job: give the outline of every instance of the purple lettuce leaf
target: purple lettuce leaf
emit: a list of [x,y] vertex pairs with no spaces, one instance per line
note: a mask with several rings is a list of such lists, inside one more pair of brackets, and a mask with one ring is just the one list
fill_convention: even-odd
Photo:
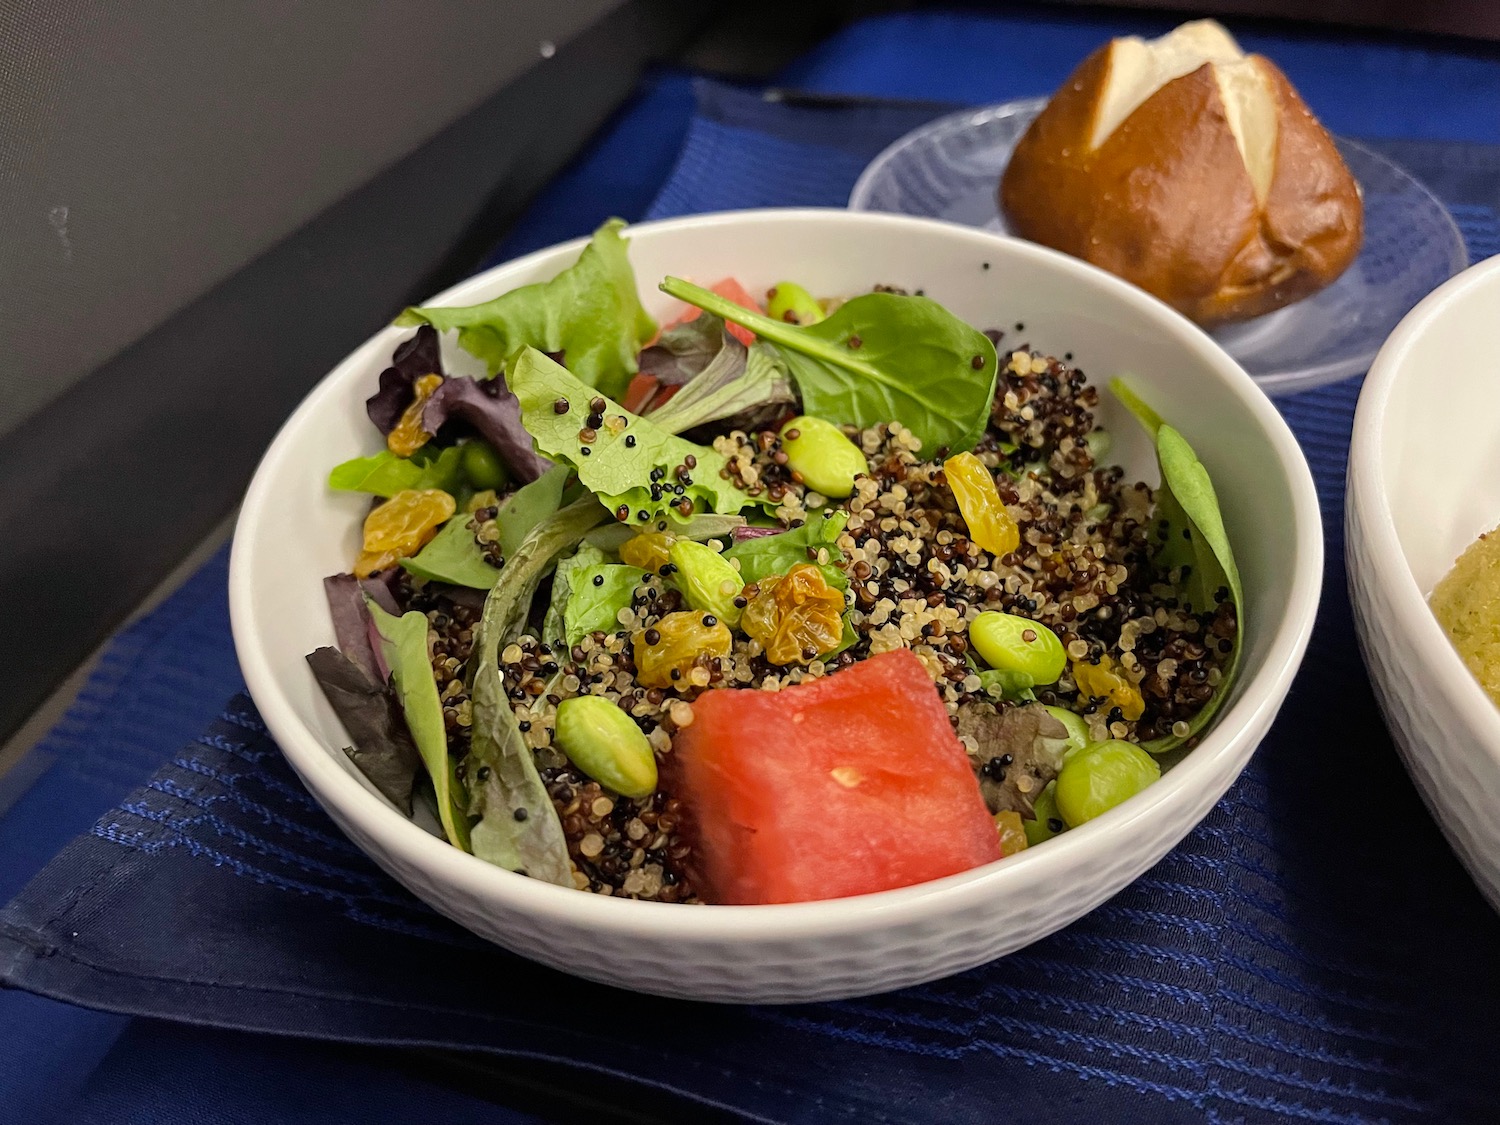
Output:
[[[552,465],[534,452],[531,439],[521,424],[518,402],[500,377],[480,382],[468,377],[446,377],[423,408],[422,428],[435,438],[449,421],[461,422],[493,446],[519,484],[535,480]],[[430,325],[424,324],[392,354],[392,364],[380,374],[378,391],[365,402],[369,418],[382,434],[389,434],[413,401],[415,380],[427,374],[444,375],[438,332]]]
[[375,653],[368,636],[368,618],[359,581],[353,574],[337,574],[324,579],[325,595],[329,606],[338,646],[343,655],[372,680],[380,679]]
[[364,669],[343,653],[331,647],[322,647],[307,655],[307,661],[324,694],[354,743],[344,750],[354,764],[378,790],[407,815],[411,816],[413,789],[423,762],[407,727],[400,706],[388,686],[369,677]]
[[395,596],[395,585],[400,573],[393,568],[378,573],[360,581],[361,589],[372,598],[379,607],[388,613],[399,616],[404,610],[398,606]]
[[529,483],[553,467],[551,462],[535,452],[531,436],[524,428],[518,401],[500,376],[481,382],[466,376],[447,378],[423,407],[422,426],[427,433],[436,434],[450,421],[463,421],[496,450],[517,483]]
[[392,570],[362,581],[351,574],[337,574],[324,579],[325,594],[334,626],[337,643],[344,656],[376,683],[384,683],[389,675],[363,598],[367,593],[383,610],[398,616],[400,611],[390,587],[397,573]]
[[429,325],[423,325],[414,336],[402,342],[393,353],[391,366],[381,372],[378,392],[367,400],[367,412],[373,424],[384,434],[389,434],[413,399],[415,379],[428,374],[443,374],[438,332]]
[[663,332],[656,343],[642,351],[638,359],[638,372],[657,378],[664,386],[682,385],[698,375],[726,348],[739,363],[738,371],[743,369],[745,345],[725,331],[723,320],[714,314],[704,313],[693,319],[672,327]]
[[784,533],[785,529],[781,528],[774,528],[747,526],[735,527],[731,533],[732,540],[736,543],[777,535]]

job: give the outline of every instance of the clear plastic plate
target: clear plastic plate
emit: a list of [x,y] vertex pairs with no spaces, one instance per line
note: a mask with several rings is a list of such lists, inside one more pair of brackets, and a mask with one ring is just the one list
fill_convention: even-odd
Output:
[[[1215,330],[1212,335],[1270,394],[1289,393],[1365,372],[1385,337],[1421,298],[1468,264],[1462,236],[1443,204],[1407,172],[1377,153],[1346,139],[1336,138],[1339,150],[1361,188],[1365,212],[1365,237],[1358,259],[1333,284],[1310,297],[1268,315]],[[929,216],[1008,234],[997,204],[997,184],[1016,143],[1046,102],[1038,98],[954,113],[935,120],[892,143],[863,171],[851,194],[849,208]]]

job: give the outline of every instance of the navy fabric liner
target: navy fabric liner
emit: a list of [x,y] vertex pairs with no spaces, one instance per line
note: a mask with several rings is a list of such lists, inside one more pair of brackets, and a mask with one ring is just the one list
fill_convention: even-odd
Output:
[[[573,980],[496,951],[428,911],[360,856],[311,802],[241,697],[205,733],[50,864],[0,916],[0,979],[11,986],[93,1007],[223,1027],[380,1044],[440,1044],[562,1060],[775,1121],[1080,1121],[1488,1121],[1500,1102],[1494,1047],[1500,1040],[1500,928],[1440,838],[1396,761],[1354,647],[1342,565],[1342,481],[1356,381],[1280,401],[1317,476],[1329,542],[1324,604],[1306,663],[1280,720],[1242,779],[1190,838],[1144,878],[1074,926],[1014,956],[954,978],[880,998],[801,1007],[732,1009],[632,997]],[[771,107],[740,91],[704,84],[679,162],[651,215],[786,203],[839,205],[869,156],[917,122],[904,110],[813,111]],[[1404,153],[1412,170],[1453,203],[1475,259],[1500,251],[1500,222],[1489,202],[1500,166],[1494,147],[1445,145]],[[224,660],[229,638],[210,613],[201,634],[182,641],[186,661]],[[612,1012],[628,1012],[629,1035],[612,1031]]]

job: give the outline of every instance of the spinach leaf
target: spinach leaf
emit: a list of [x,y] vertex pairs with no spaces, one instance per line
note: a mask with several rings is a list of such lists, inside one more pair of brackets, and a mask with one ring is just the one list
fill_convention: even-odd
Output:
[[503,557],[508,561],[530,531],[561,508],[564,488],[571,471],[565,466],[558,465],[549,470],[534,481],[518,489],[503,501],[495,518]]
[[450,843],[466,851],[470,848],[469,826],[462,806],[462,789],[449,754],[441,704],[429,659],[427,617],[414,610],[398,617],[388,613],[366,595],[366,606],[381,638],[382,652],[411,734],[432,781],[440,822]]
[[847,576],[836,564],[843,561],[844,556],[836,544],[848,521],[848,514],[841,510],[825,509],[826,515],[811,515],[802,526],[777,534],[743,540],[727,549],[723,556],[740,562],[740,574],[747,585],[768,576],[784,574],[795,564],[815,561],[820,550],[827,549],[829,563],[819,565],[829,585],[845,591],[849,584]]
[[366,492],[389,498],[406,489],[439,489],[452,493],[458,490],[465,478],[461,466],[462,450],[452,445],[425,460],[402,458],[385,449],[369,457],[356,458],[342,463],[331,470],[328,483],[334,490]]
[[[1235,607],[1237,629],[1242,631],[1245,609],[1243,588],[1214,487],[1207,471],[1187,441],[1117,377],[1110,387],[1153,437],[1161,479],[1156,498],[1160,546],[1152,562],[1164,573],[1187,565],[1189,573],[1180,591],[1183,602],[1196,613],[1212,613],[1225,591]],[[1206,727],[1226,699],[1238,674],[1243,642],[1238,634],[1215,694],[1190,721],[1187,736],[1168,736],[1143,744],[1148,751],[1159,754],[1178,747]]]
[[471,513],[461,511],[451,518],[431,541],[414,556],[400,560],[400,565],[410,572],[425,579],[485,590],[492,589],[501,572],[485,560],[470,525],[472,517]]
[[[785,362],[775,350],[759,341],[747,348],[727,332],[722,332],[722,348],[710,363],[669,400],[650,414],[651,422],[669,432],[678,433],[707,423],[796,402],[796,394]],[[703,314],[698,320],[709,320],[709,314]]]
[[543,640],[550,644],[562,643],[567,635],[564,613],[579,572],[605,562],[605,554],[599,549],[584,540],[573,554],[558,561],[554,575],[550,603],[543,622]]
[[1123,379],[1117,377],[1111,381],[1110,390],[1116,397],[1133,415],[1154,439],[1163,422],[1159,414],[1141,399]]
[[[486,602],[476,633],[472,661],[471,697],[473,702],[469,814],[480,818],[471,833],[473,853],[483,860],[536,878],[572,888],[571,866],[561,825],[515,717],[503,683],[498,654],[523,625],[542,576],[558,556],[575,546],[587,531],[605,518],[606,513],[592,497],[585,497],[538,522],[510,556]],[[526,809],[526,819],[516,820],[516,809]]]
[[627,253],[627,241],[619,234],[625,223],[614,218],[598,229],[575,263],[548,282],[525,286],[475,306],[407,308],[394,322],[401,327],[427,323],[441,331],[457,329],[459,345],[487,364],[491,376],[503,371],[517,349],[529,346],[551,353],[563,353],[568,367],[583,383],[618,398],[637,369],[637,354],[657,328],[641,305]]
[[994,343],[928,298],[873,292],[847,301],[824,320],[804,327],[760,315],[679,278],[667,277],[660,286],[665,292],[749,329],[780,350],[801,393],[805,413],[839,424],[867,426],[896,420],[916,434],[930,456],[943,446],[954,452],[971,449],[981,439],[987,424],[999,372]]
[[[606,399],[604,406],[605,424],[597,429],[594,442],[584,445],[579,438],[590,413],[590,401],[599,396],[560,365],[534,349],[527,349],[516,359],[509,379],[521,405],[523,421],[542,453],[575,469],[582,483],[611,511],[624,505],[642,525],[659,515],[676,514],[669,506],[686,498],[720,513],[736,513],[754,500],[718,473],[728,465],[724,457],[713,450],[672,435]],[[689,457],[695,460],[682,498],[673,491],[676,467],[686,465]],[[653,494],[652,470],[661,470],[665,477]]]

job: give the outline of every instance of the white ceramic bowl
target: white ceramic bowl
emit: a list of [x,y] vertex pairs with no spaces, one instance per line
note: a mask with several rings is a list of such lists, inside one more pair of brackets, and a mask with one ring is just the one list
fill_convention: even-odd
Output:
[[1448,839],[1490,902],[1500,910],[1500,714],[1461,662],[1425,600],[1465,548],[1500,521],[1500,256],[1466,270],[1433,292],[1405,317],[1379,352],[1361,392],[1353,429],[1346,498],[1346,557],[1355,618],[1363,653],[1383,710],[1410,773]]
[[[920,287],[967,320],[1075,359],[1098,381],[1126,372],[1152,404],[1196,445],[1217,484],[1244,578],[1248,608],[1243,673],[1232,701],[1201,745],[1143,794],[1059,839],[988,866],[912,888],[820,903],[748,907],[690,907],[597,897],[519,877],[452,848],[397,812],[364,781],[340,751],[347,738],[310,675],[302,656],[333,639],[320,579],[350,565],[366,500],[325,489],[326,470],[341,459],[379,448],[363,404],[404,331],[385,328],[338,366],[299,407],[268,450],[248,493],[236,533],[230,582],[234,636],[247,684],[270,730],[307,786],[345,832],[382,867],[435,909],[499,945],[571,973],[645,992],[718,1001],[779,1002],[847,997],[911,985],[975,966],[1050,934],[1099,904],[1154,864],[1202,818],[1238,775],[1275,716],[1302,656],[1317,604],[1323,549],[1312,478],[1292,435],[1252,380],[1200,330],[1146,294],[1086,264],[1031,244],[933,220],[846,211],[788,210],[728,213],[644,224],[630,229],[631,257],[649,307],[659,315],[673,308],[654,283],[668,272],[711,282],[734,274],[754,292],[789,276],[822,293],[854,293],[880,282]],[[583,243],[573,241],[498,267],[441,294],[436,303],[465,305],[547,277],[574,260]],[[1154,482],[1154,463],[1135,423],[1111,399],[1102,409],[1128,470]]]

